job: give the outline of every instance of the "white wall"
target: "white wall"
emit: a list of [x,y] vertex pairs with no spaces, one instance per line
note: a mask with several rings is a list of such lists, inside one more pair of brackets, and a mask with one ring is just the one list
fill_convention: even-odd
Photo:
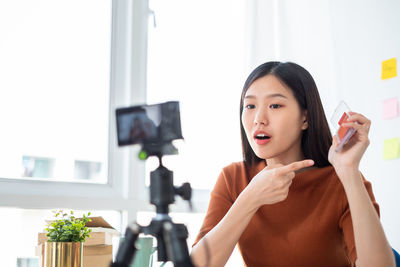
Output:
[[365,176],[372,182],[375,195],[381,207],[381,218],[389,241],[395,249],[400,250],[400,212],[398,204],[400,203],[400,159],[384,161],[382,155],[384,138],[400,137],[400,117],[385,121],[382,117],[382,101],[388,98],[400,96],[400,81],[398,77],[387,80],[381,80],[381,62],[394,57],[400,60],[400,2],[396,0],[372,1],[345,1],[340,1],[331,1],[332,31],[334,39],[334,52],[336,68],[337,85],[336,92],[356,111],[360,111],[372,120],[370,135],[371,144],[361,164],[361,169]]
[[[382,155],[384,138],[400,137],[400,118],[382,120],[382,100],[392,97],[400,96],[400,77],[384,81],[380,80],[381,61],[395,57],[400,58],[400,2],[396,0],[371,1],[351,0],[270,0],[266,1],[254,0],[253,5],[263,6],[263,10],[258,8],[253,23],[264,23],[265,27],[258,25],[252,34],[254,42],[263,44],[263,46],[255,46],[253,52],[249,54],[250,67],[254,67],[260,63],[271,60],[292,61],[304,66],[315,78],[328,119],[341,98],[355,111],[362,113],[372,120],[370,135],[371,144],[363,158],[360,168],[365,177],[372,182],[374,193],[381,208],[381,220],[390,243],[395,249],[400,250],[400,214],[398,206],[400,202],[400,160],[383,161]],[[271,10],[277,10],[278,13],[271,16]]]

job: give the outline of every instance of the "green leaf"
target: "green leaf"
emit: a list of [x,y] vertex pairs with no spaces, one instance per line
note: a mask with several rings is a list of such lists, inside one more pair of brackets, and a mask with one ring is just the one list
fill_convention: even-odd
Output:
[[[49,238],[49,242],[85,242],[86,238],[91,236],[88,234],[92,231],[86,227],[86,223],[92,220],[87,217],[91,214],[89,211],[87,215],[83,214],[83,219],[78,219],[73,216],[73,211],[70,211],[71,216],[67,217],[67,213],[63,212],[63,210],[58,211],[52,211],[55,215],[53,216],[57,219],[52,222],[48,223],[48,227],[45,229],[47,233],[46,234]],[[62,218],[58,219],[56,218],[62,213]]]

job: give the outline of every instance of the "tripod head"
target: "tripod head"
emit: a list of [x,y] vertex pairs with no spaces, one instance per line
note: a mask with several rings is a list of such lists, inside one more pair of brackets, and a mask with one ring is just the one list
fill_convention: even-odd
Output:
[[150,173],[150,203],[156,206],[156,214],[164,214],[168,215],[169,211],[169,205],[174,203],[174,199],[175,195],[179,195],[185,200],[189,201],[190,205],[191,193],[191,188],[189,183],[185,183],[179,187],[175,187],[173,183],[173,172],[167,169],[162,163],[162,155],[170,155],[177,154],[178,151],[172,143],[166,143],[161,145],[151,144],[144,144],[139,154],[139,158],[143,160],[151,156],[157,156],[159,162],[159,166],[155,170]]

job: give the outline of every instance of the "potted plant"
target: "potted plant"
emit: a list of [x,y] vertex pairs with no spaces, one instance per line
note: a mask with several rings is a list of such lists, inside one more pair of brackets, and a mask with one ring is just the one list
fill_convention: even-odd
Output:
[[83,219],[75,218],[73,211],[71,210],[69,214],[61,210],[54,212],[55,220],[48,223],[48,227],[45,229],[47,234],[48,239],[45,244],[44,257],[44,267],[82,267],[83,248],[83,244],[91,231],[91,230],[86,227],[86,223],[92,220],[87,216],[90,216],[90,211],[87,215],[83,214]]

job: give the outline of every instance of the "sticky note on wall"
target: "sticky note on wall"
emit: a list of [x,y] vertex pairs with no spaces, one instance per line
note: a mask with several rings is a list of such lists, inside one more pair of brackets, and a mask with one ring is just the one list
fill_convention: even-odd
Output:
[[400,154],[400,138],[396,137],[397,138],[388,139],[384,140],[383,159],[385,159],[386,160],[399,158]]
[[383,101],[383,118],[385,119],[389,119],[397,117],[399,112],[398,103],[398,99],[399,98],[395,97]]
[[396,58],[393,58],[382,62],[382,69],[381,78],[382,80],[392,78],[397,76],[397,63]]

